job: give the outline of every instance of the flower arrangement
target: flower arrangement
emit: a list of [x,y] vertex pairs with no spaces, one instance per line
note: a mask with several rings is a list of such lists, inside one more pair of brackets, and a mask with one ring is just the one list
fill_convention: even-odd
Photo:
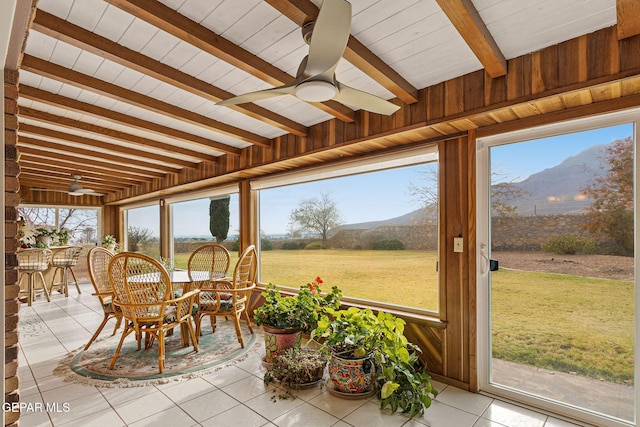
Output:
[[327,308],[337,309],[340,305],[341,291],[334,285],[331,291],[323,296],[319,285],[323,283],[322,278],[318,277],[311,283],[301,286],[297,294],[283,297],[278,286],[270,283],[262,294],[265,300],[263,305],[254,310],[254,319],[257,326],[264,325],[275,328],[300,329],[307,332],[315,328],[320,315],[324,313]]
[[102,239],[102,243],[103,245],[107,245],[116,244],[116,238],[112,235],[105,235]]

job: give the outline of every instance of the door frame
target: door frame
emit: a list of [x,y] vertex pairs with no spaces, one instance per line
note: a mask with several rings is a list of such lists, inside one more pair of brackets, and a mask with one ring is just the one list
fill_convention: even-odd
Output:
[[638,125],[640,121],[640,109],[633,109],[563,122],[501,134],[478,138],[476,142],[476,198],[477,208],[476,212],[477,234],[476,256],[477,298],[477,358],[478,386],[481,393],[522,404],[563,417],[607,427],[629,427],[640,421],[640,298],[635,297],[634,318],[634,374],[636,418],[635,423],[628,423],[615,419],[601,416],[567,404],[560,404],[553,401],[507,387],[490,383],[491,362],[490,351],[491,340],[490,321],[490,303],[491,299],[489,282],[490,278],[489,266],[490,250],[489,245],[490,231],[490,196],[489,192],[490,174],[490,164],[489,151],[490,147],[520,142],[576,132],[623,124],[633,123],[634,151],[634,207],[635,213],[634,236],[634,245],[636,252],[634,259],[635,278],[634,295],[640,295],[640,280],[638,276],[640,265],[638,250],[640,243],[640,181],[640,165]]

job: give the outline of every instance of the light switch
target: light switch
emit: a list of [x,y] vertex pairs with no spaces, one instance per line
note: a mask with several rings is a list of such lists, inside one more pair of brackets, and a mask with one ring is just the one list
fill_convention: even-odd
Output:
[[454,252],[463,252],[463,238],[461,237],[454,237]]

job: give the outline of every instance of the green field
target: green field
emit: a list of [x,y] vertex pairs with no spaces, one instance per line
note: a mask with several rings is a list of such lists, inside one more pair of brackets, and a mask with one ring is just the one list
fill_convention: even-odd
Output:
[[[629,282],[587,278],[578,276],[516,271],[503,269],[492,274],[493,311],[492,316],[494,356],[504,360],[626,384],[633,382],[633,284]],[[336,285],[348,296],[437,311],[438,298],[437,288],[436,253],[415,251],[305,250],[293,251],[276,250],[262,252],[261,281],[276,283],[296,288],[320,276],[325,282],[323,289]],[[185,267],[189,254],[176,254],[176,267]],[[232,253],[232,269],[238,253]]]

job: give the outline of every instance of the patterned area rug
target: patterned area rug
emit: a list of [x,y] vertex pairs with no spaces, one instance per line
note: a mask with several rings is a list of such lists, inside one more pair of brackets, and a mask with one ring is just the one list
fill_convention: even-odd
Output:
[[126,338],[113,371],[109,369],[110,362],[121,336],[121,328],[115,336],[97,340],[86,352],[81,348],[67,355],[54,370],[54,374],[64,377],[65,381],[88,384],[100,387],[132,387],[163,383],[191,378],[207,374],[238,362],[250,356],[264,351],[264,341],[260,328],[254,328],[254,334],[242,323],[242,329],[245,347],[241,348],[238,342],[233,322],[220,319],[217,324],[216,332],[212,334],[210,327],[205,327],[199,342],[199,352],[194,352],[191,346],[183,348],[181,344],[179,328],[172,335],[165,338],[165,365],[163,374],[158,374],[158,349],[156,340],[152,348],[145,350],[137,350],[137,343],[133,334]]

